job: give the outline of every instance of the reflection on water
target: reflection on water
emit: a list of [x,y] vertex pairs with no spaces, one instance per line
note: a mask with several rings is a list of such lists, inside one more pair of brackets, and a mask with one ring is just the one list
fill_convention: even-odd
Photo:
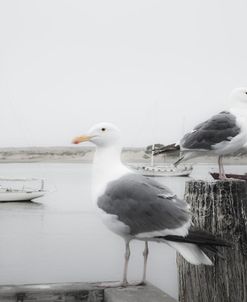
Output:
[[37,201],[19,202],[1,202],[0,204],[0,208],[1,212],[3,210],[8,211],[6,210],[13,211],[13,206],[15,211],[23,211],[23,210],[27,211],[38,210],[42,210],[44,209],[44,205],[42,202],[38,201],[40,199],[37,199]]
[[[45,179],[47,188],[51,192],[33,202],[0,203],[0,284],[37,283],[45,282],[102,281],[121,279],[122,274],[124,244],[121,238],[107,230],[95,214],[90,198],[90,184],[91,166],[86,164],[1,164],[1,175],[5,177],[36,177]],[[177,293],[176,258],[174,250],[163,244],[150,243],[150,257],[148,267],[148,280],[175,297]],[[132,242],[132,251],[129,275],[129,279],[140,280],[142,271],[142,251],[144,247],[142,242]],[[157,180],[170,187],[182,199],[184,192],[184,183],[190,178],[179,178],[158,178]],[[192,177],[208,178],[209,167],[205,165],[195,167]],[[246,166],[225,167],[232,172],[241,173],[246,171]]]

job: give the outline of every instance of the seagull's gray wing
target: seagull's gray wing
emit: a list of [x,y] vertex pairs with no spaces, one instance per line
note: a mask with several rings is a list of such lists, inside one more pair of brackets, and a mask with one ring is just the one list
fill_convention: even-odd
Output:
[[183,201],[177,198],[169,189],[155,181],[138,174],[131,174],[131,173],[109,183],[103,195],[98,198],[98,207],[109,214],[117,215],[118,219],[129,227],[131,235],[167,229],[173,229],[181,227],[190,220],[190,214],[188,210],[188,205]]
[[237,125],[235,116],[229,112],[224,111],[214,116],[202,123],[196,126],[192,132],[185,135],[180,143],[183,149],[211,150],[213,149],[215,144],[225,141],[230,141],[236,136],[240,133],[240,127]]

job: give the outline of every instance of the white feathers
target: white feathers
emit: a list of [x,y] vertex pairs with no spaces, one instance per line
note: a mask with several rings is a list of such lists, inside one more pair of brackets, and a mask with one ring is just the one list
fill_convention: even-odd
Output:
[[121,151],[121,146],[113,144],[113,146],[103,147],[98,147],[95,152],[93,164],[93,174],[92,193],[94,202],[96,202],[98,197],[102,195],[104,192],[108,183],[119,178],[127,173],[131,173],[130,169],[123,165],[120,159]]
[[197,245],[189,243],[182,243],[178,242],[166,241],[166,243],[172,247],[178,252],[190,263],[196,265],[204,264],[205,265],[213,265],[212,261],[209,258]]
[[166,236],[170,235],[183,236],[183,237],[187,235],[188,233],[189,228],[191,224],[191,220],[190,220],[185,223],[185,224],[178,228],[174,229],[168,229],[156,231],[150,232],[142,233],[135,235],[135,238],[138,239],[151,238],[161,236]]

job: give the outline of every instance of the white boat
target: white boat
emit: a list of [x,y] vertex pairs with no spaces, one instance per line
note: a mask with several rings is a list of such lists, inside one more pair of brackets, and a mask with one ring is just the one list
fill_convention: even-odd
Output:
[[177,177],[182,176],[184,177],[189,176],[193,169],[194,168],[190,165],[181,165],[178,167],[173,166],[172,164],[170,165],[166,164],[168,165],[151,166],[153,165],[134,165],[130,167],[132,167],[143,175],[146,176],[158,177],[162,177],[166,176],[168,177],[175,176]]
[[178,177],[181,176],[185,177],[189,176],[193,169],[192,165],[188,164],[180,164],[180,165],[176,167],[172,164],[156,165],[154,163],[154,146],[153,144],[151,155],[151,160],[150,165],[140,164],[130,166],[145,176],[160,177],[165,177],[165,176],[169,177],[174,176]]
[[[44,181],[43,179],[31,178],[6,178],[0,177],[0,202],[9,202],[26,201],[30,201],[36,198],[43,196],[46,192],[44,189]],[[30,187],[31,182],[35,182],[38,183],[38,188],[31,188],[27,187],[27,183]],[[17,184],[21,184],[21,186],[19,189]]]

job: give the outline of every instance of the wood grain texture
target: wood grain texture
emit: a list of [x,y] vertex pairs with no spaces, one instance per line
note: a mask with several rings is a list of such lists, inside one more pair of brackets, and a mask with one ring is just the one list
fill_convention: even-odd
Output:
[[226,181],[207,182],[201,181],[191,181],[186,184],[185,197],[186,201],[191,205],[191,210],[193,214],[193,222],[195,226],[210,232],[233,243],[233,248],[221,248],[224,258],[214,257],[214,266],[197,266],[191,265],[180,256],[176,257],[179,270],[179,302],[247,302],[247,189],[245,181],[237,180],[228,180]]

